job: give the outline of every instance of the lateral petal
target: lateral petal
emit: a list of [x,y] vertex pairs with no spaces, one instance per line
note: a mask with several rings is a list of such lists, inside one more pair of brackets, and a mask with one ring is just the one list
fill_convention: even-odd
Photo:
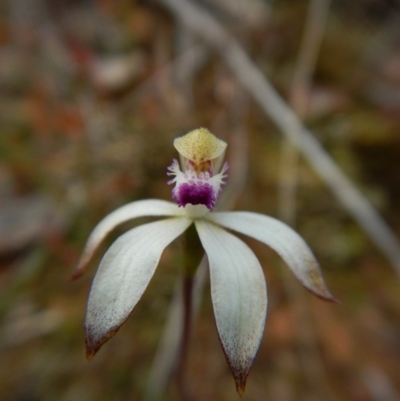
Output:
[[101,262],[92,284],[89,297],[85,322],[85,334],[87,357],[91,358],[105,342],[111,338],[125,321],[141,297],[154,273],[164,249],[188,228],[192,221],[183,217],[163,220],[139,226],[129,231],[117,239],[105,254]]
[[133,202],[125,205],[112,212],[99,222],[90,235],[87,242],[77,267],[71,277],[71,279],[76,279],[82,276],[85,272],[96,251],[110,232],[120,225],[130,220],[141,217],[150,216],[182,216],[183,212],[178,207],[175,203],[165,201],[156,199],[151,199]]
[[276,219],[260,214],[248,212],[217,212],[209,213],[205,218],[223,226],[254,238],[268,245],[278,253],[288,265],[296,276],[305,287],[319,297],[332,302],[337,302],[331,294],[326,286],[319,266],[312,252],[302,237],[287,225]]
[[246,380],[254,358],[257,352],[263,333],[265,323],[267,306],[267,296],[265,279],[260,263],[249,247],[239,239],[218,226],[203,220],[196,220],[195,223],[200,239],[208,257],[210,268],[211,290],[215,318],[220,340],[228,363],[235,380],[238,393],[242,394],[245,388]]

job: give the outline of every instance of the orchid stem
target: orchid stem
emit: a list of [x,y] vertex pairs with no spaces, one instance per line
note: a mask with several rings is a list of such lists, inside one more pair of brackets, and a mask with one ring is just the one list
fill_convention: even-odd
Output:
[[176,374],[178,390],[182,401],[192,401],[193,399],[190,395],[188,389],[186,377],[188,356],[189,352],[189,346],[191,333],[193,302],[193,291],[194,275],[197,267],[202,256],[202,248],[196,231],[193,224],[186,232],[184,236],[184,257],[182,277],[182,286],[183,318],[181,341],[180,350],[177,363]]
[[186,379],[187,362],[188,358],[191,331],[192,311],[192,298],[193,280],[193,276],[184,276],[182,282],[183,319],[181,342],[179,357],[177,367],[177,382],[181,400],[186,401],[190,399],[187,386]]

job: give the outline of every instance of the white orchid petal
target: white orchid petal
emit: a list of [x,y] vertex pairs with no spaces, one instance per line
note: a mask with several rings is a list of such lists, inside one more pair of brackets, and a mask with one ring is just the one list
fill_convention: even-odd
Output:
[[116,240],[103,257],[91,287],[85,322],[87,357],[93,356],[103,344],[114,335],[127,318],[141,297],[154,273],[162,253],[168,245],[188,228],[192,221],[185,217],[168,219],[139,226],[127,232]]
[[223,229],[213,224],[203,220],[196,220],[195,224],[201,241],[207,254],[210,266],[210,272],[212,299],[217,327],[221,343],[236,383],[237,391],[242,394],[245,387],[246,379],[259,346],[263,333],[266,318],[267,298],[265,278],[259,262],[254,254],[247,245],[237,238]]
[[115,210],[98,223],[92,232],[87,242],[75,272],[71,275],[73,280],[81,276],[86,270],[95,253],[106,237],[110,232],[120,225],[130,220],[141,217],[150,216],[182,216],[184,213],[175,203],[154,199],[146,200],[133,202],[125,205]]
[[266,244],[276,251],[285,261],[302,284],[309,290],[323,299],[335,302],[335,300],[327,288],[323,279],[318,263],[309,247],[305,242],[295,231],[285,224],[278,220],[261,214],[246,212],[217,212],[208,214],[206,218],[225,227],[236,231],[254,238]]

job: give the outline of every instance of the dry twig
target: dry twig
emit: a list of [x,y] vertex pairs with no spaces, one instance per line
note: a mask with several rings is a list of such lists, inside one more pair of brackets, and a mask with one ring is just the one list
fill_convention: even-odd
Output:
[[[311,0],[309,4],[308,14],[305,29],[293,78],[291,83],[289,103],[301,121],[304,119],[307,108],[311,82],[324,32],[330,4],[330,0]],[[279,218],[291,225],[295,223],[296,206],[298,151],[294,143],[287,138],[283,142],[281,153],[281,161],[279,187],[278,196]]]

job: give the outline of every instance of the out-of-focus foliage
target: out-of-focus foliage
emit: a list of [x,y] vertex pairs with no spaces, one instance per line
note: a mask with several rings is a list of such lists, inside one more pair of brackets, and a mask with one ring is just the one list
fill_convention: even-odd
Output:
[[[238,130],[248,134],[249,151],[248,174],[244,190],[237,194],[236,208],[276,215],[279,155],[282,137],[247,95],[216,55],[202,47],[194,63],[186,62],[185,55],[199,48],[199,42],[174,21],[162,4],[153,1],[1,0],[0,9],[0,399],[8,401],[76,401],[141,399],[179,271],[179,245],[168,248],[152,283],[128,322],[89,364],[84,358],[83,323],[87,296],[94,269],[79,282],[67,281],[91,228],[108,212],[128,201],[145,198],[171,199],[165,174],[174,154],[172,139],[195,127],[206,126],[234,147],[232,134]],[[399,278],[305,162],[300,161],[297,228],[317,254],[330,289],[343,304],[335,306],[318,301],[281,273],[280,259],[259,244],[251,242],[265,269],[269,291],[269,312],[264,339],[250,376],[243,400],[396,400],[400,393],[400,301]],[[400,234],[400,41],[400,7],[397,1],[362,0],[355,2],[333,0],[312,86],[305,123],[396,231]],[[288,95],[304,26],[308,2],[291,0],[269,1],[254,0],[204,1],[203,5],[230,30],[283,95]],[[189,384],[198,400],[236,400],[235,388],[219,345],[207,290],[194,328],[188,372]],[[165,395],[165,401],[177,398],[173,382]]]

